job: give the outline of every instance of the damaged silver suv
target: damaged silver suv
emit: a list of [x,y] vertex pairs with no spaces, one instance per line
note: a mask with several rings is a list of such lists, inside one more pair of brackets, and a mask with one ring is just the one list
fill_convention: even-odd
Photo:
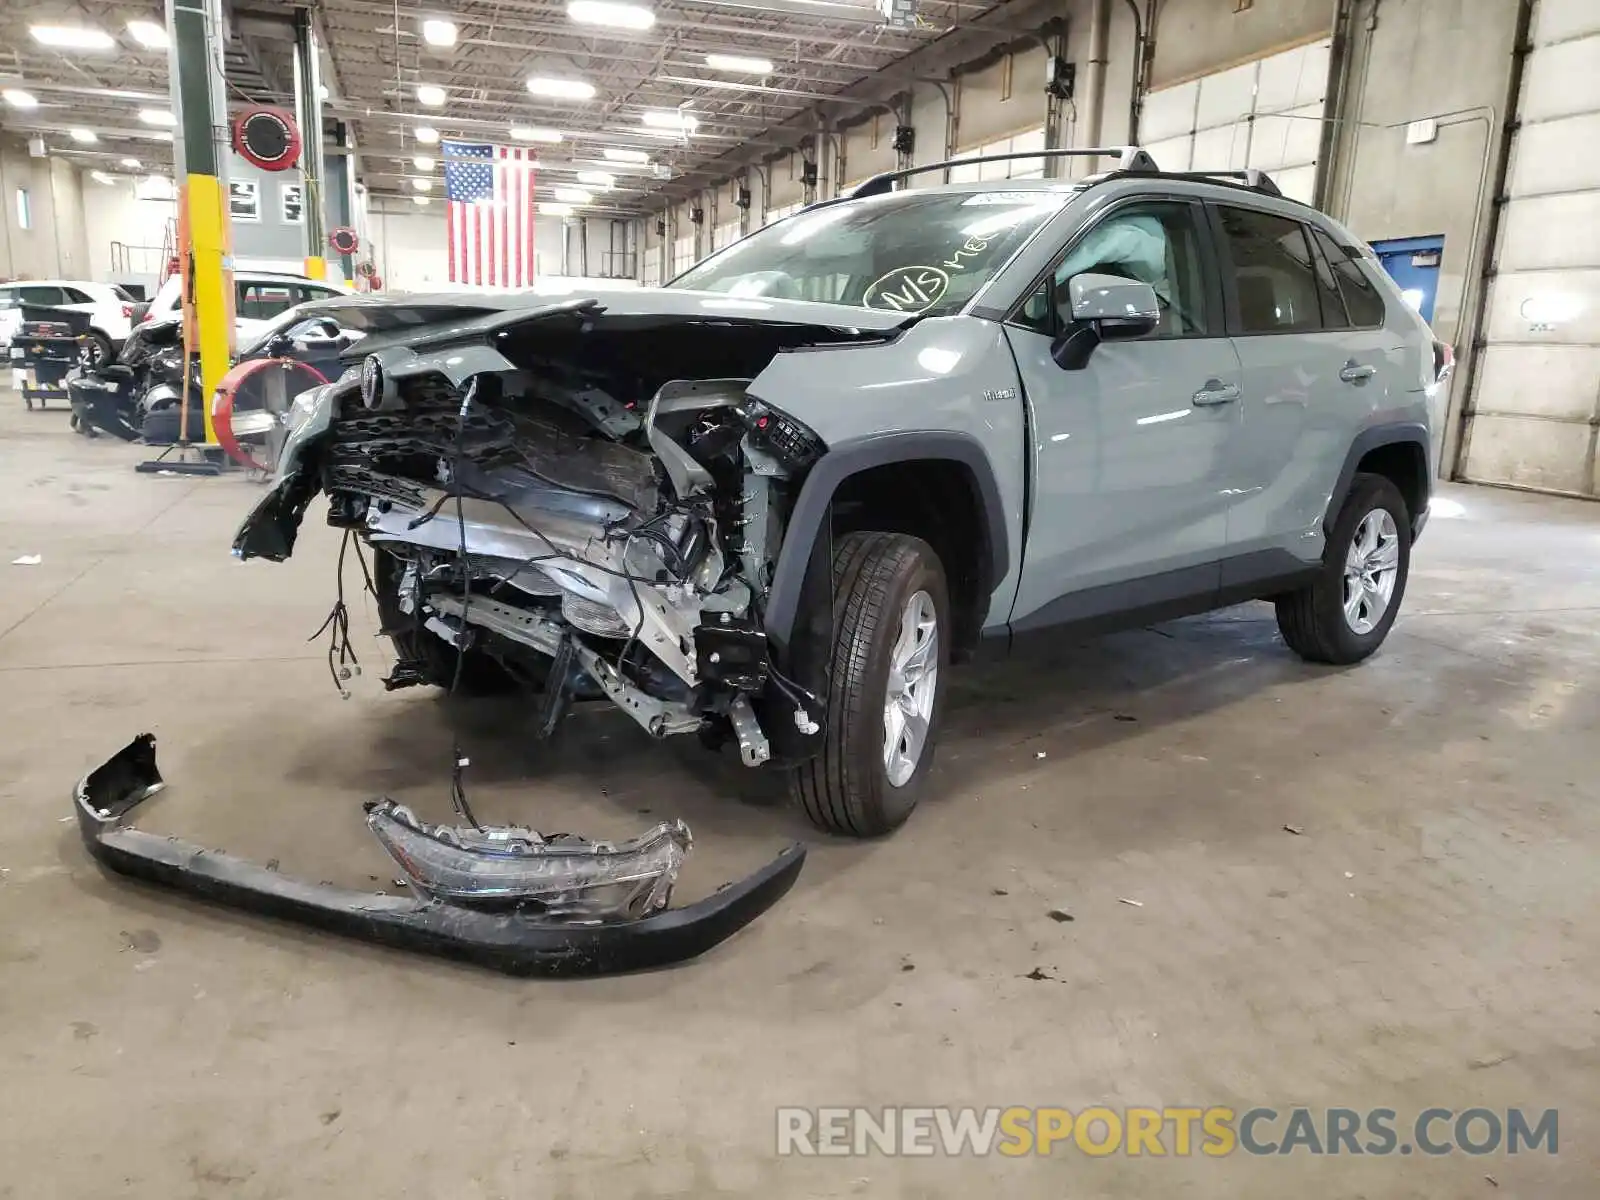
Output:
[[335,299],[310,311],[365,333],[345,378],[299,397],[275,482],[236,535],[238,556],[286,559],[311,499],[325,492],[329,518],[375,551],[374,587],[399,659],[388,686],[519,687],[548,734],[574,698],[608,698],[652,734],[735,742],[746,765],[785,768],[809,818],[829,831],[869,837],[901,825],[927,783],[951,664],[1046,629],[1109,630],[1261,597],[1273,600],[1286,643],[1307,660],[1352,664],[1381,645],[1402,601],[1412,543],[1426,519],[1430,485],[1428,403],[1450,360],[1360,242],[1323,214],[1281,197],[1267,177],[1165,173],[1136,149],[1088,180],[900,186],[918,170],[887,175],[740,240],[662,288],[557,301],[526,293]]

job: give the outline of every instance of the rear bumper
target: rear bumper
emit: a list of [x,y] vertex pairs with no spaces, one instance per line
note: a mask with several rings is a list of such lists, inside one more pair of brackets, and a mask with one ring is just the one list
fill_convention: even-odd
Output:
[[646,969],[686,961],[716,946],[762,914],[789,891],[804,864],[805,848],[796,843],[755,873],[691,905],[624,922],[597,925],[541,921],[516,912],[488,911],[428,898],[366,893],[286,878],[273,869],[173,838],[128,828],[123,820],[164,785],[155,760],[155,738],[145,733],[77,784],[73,806],[88,853],[112,871],[245,911],[298,922],[344,936],[476,964],[520,976],[587,976]]

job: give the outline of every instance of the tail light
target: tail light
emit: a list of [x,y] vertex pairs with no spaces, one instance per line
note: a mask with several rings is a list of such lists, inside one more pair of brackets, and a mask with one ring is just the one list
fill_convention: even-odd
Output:
[[1434,384],[1441,385],[1448,381],[1453,372],[1455,357],[1453,348],[1450,344],[1434,340],[1433,345]]
[[120,306],[122,318],[131,319],[133,312],[133,305],[129,303],[124,303]]

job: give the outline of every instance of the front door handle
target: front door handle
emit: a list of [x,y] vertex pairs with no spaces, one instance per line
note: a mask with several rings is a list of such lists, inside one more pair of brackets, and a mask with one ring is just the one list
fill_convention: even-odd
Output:
[[1339,378],[1345,383],[1359,384],[1372,377],[1376,374],[1376,366],[1358,364],[1353,360],[1349,360],[1339,372]]
[[1215,378],[1207,381],[1200,390],[1193,394],[1192,403],[1196,406],[1214,406],[1238,401],[1241,393],[1237,385],[1223,383]]

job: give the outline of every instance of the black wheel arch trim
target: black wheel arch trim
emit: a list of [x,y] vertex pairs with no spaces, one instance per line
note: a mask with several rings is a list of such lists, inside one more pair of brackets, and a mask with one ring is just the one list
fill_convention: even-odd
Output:
[[983,446],[971,435],[953,431],[899,431],[874,434],[834,445],[815,463],[807,475],[787,526],[764,613],[767,634],[781,651],[787,647],[798,616],[807,567],[818,537],[827,534],[832,501],[842,484],[859,472],[899,462],[932,461],[954,462],[968,469],[975,483],[986,544],[980,557],[980,595],[987,599],[1010,571],[1009,540],[1004,507],[992,464]]
[[1426,518],[1428,500],[1431,493],[1431,466],[1429,450],[1430,444],[1427,427],[1422,422],[1393,422],[1366,427],[1353,439],[1330,496],[1323,520],[1324,532],[1330,531],[1351,489],[1360,461],[1369,453],[1384,446],[1398,444],[1415,444],[1420,450],[1423,462],[1421,504],[1412,517],[1413,541],[1420,532]]

